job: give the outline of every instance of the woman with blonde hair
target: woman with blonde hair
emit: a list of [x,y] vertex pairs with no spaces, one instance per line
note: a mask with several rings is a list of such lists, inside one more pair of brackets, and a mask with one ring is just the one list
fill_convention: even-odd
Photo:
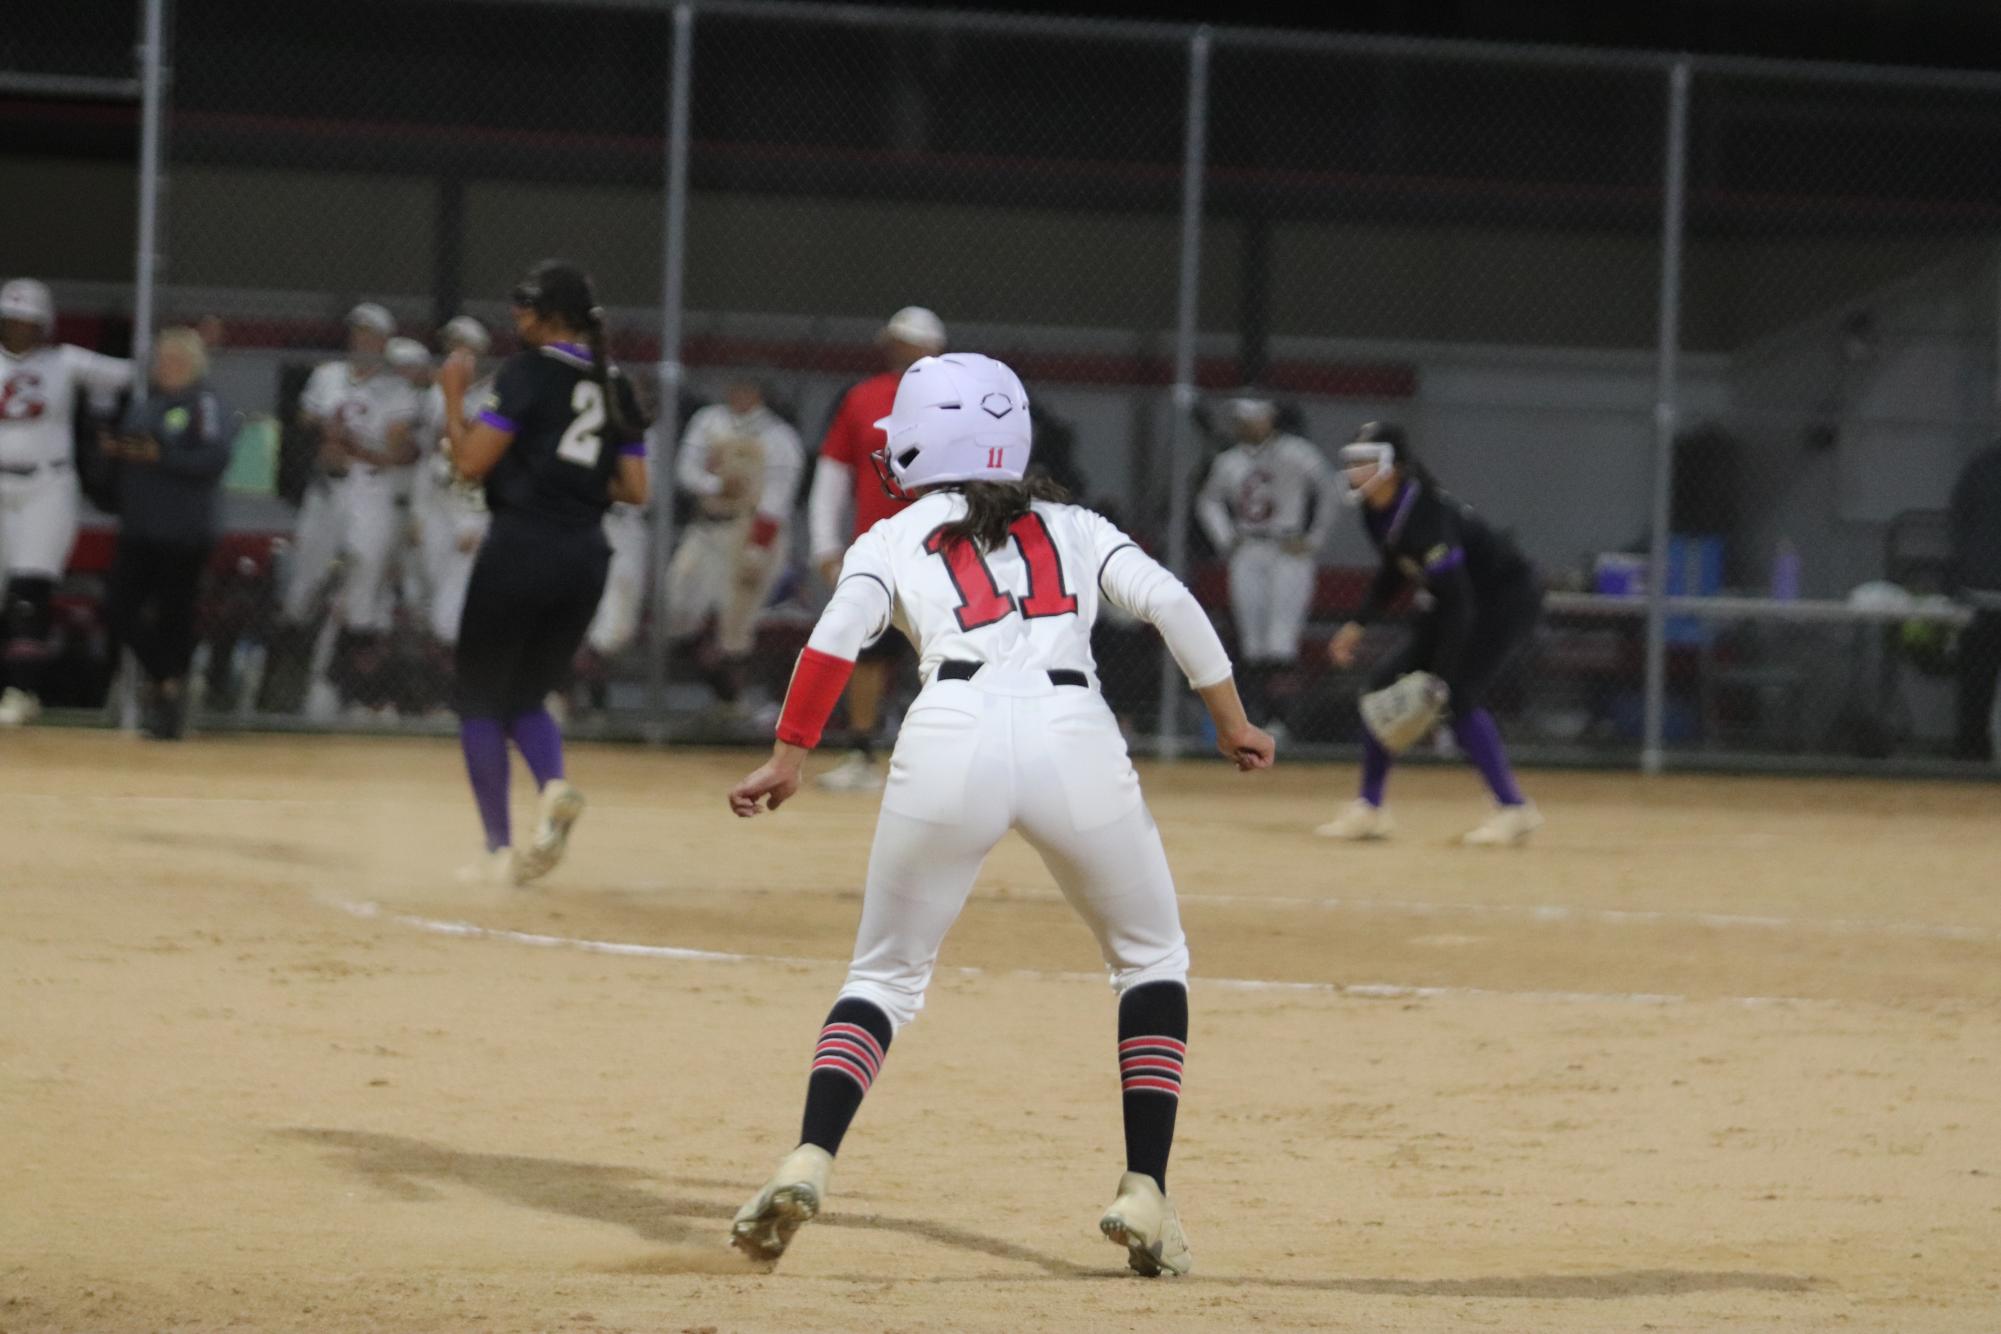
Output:
[[155,739],[179,739],[185,723],[185,683],[195,641],[195,607],[201,576],[215,544],[218,529],[220,480],[230,461],[229,417],[206,382],[207,358],[203,339],[190,327],[164,329],[156,338],[149,388],[127,411],[116,434],[103,441],[103,453],[117,462],[120,530],[109,590],[110,620],[116,639],[132,650],[146,676],[142,697],[143,727]]

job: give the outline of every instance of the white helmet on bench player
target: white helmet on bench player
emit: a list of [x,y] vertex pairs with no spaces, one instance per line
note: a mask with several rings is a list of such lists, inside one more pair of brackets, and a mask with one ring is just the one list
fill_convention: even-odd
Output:
[[886,482],[905,495],[938,484],[978,481],[1021,481],[1029,464],[1032,436],[1028,397],[1018,375],[1004,363],[978,353],[952,353],[918,359],[901,376],[890,414],[874,424],[887,435],[886,446],[874,456]]
[[34,324],[46,334],[55,323],[55,308],[50,290],[44,283],[32,278],[15,278],[0,288],[0,319],[18,320]]

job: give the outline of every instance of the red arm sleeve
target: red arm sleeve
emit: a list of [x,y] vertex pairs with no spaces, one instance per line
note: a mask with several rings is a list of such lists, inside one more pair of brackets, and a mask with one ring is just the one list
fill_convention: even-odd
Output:
[[818,745],[825,727],[853,671],[855,663],[808,647],[801,651],[776,730],[777,740],[810,749]]

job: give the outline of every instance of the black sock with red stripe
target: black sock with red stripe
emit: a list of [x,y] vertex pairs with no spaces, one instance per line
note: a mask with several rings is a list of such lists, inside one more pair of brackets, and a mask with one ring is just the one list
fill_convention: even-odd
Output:
[[877,1074],[894,1034],[888,1015],[871,1002],[847,996],[836,1001],[818,1038],[810,1073],[800,1143],[811,1143],[835,1155],[865,1095]]
[[1154,982],[1132,988],[1121,996],[1118,1029],[1127,1171],[1150,1175],[1165,1191],[1165,1175],[1174,1133],[1188,1029],[1187,988],[1180,982]]

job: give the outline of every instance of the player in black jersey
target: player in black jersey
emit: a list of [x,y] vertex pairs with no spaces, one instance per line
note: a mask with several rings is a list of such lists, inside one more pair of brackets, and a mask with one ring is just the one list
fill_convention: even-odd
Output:
[[[469,879],[518,885],[554,868],[584,801],[565,779],[560,731],[544,702],[562,680],[590,624],[604,587],[610,556],[601,521],[612,501],[644,505],[648,491],[643,415],[629,381],[609,361],[603,315],[588,277],[577,266],[553,259],[538,264],[510,295],[514,325],[524,349],[500,367],[489,396],[469,422],[463,398],[476,370],[470,354],[455,351],[440,374],[450,455],[461,479],[482,481],[492,522],[471,574],[456,649],[456,702],[468,775],[486,836],[487,856],[463,873]],[[540,788],[539,823],[533,842],[517,852],[511,845],[508,805],[510,736]]]
[[[1453,736],[1486,782],[1498,807],[1491,817],[1463,838],[1468,844],[1520,844],[1542,821],[1518,789],[1485,697],[1500,672],[1529,639],[1540,614],[1543,593],[1535,573],[1510,538],[1440,488],[1414,456],[1399,425],[1370,422],[1341,453],[1351,500],[1362,508],[1366,530],[1382,561],[1360,610],[1329,645],[1336,666],[1352,667],[1366,625],[1382,614],[1407,585],[1423,594],[1408,644],[1375,672],[1370,688],[1379,688],[1412,671],[1429,672],[1446,683]],[[1382,804],[1392,755],[1365,730],[1361,795],[1354,804],[1316,832],[1328,837],[1355,840],[1385,838],[1394,827]]]

